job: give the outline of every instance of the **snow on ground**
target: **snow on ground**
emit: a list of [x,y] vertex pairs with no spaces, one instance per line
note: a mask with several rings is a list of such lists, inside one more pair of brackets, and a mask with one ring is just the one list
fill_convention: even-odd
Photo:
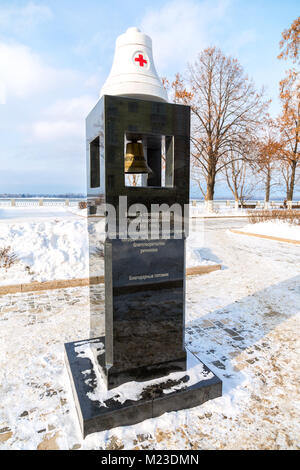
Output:
[[232,207],[222,206],[217,206],[210,210],[203,204],[199,204],[196,206],[190,206],[190,217],[192,218],[203,217],[207,218],[238,217],[248,217],[248,209],[239,209],[241,208],[236,209]]
[[240,231],[262,235],[266,235],[271,236],[300,241],[300,226],[292,224],[279,220],[275,221],[263,222],[252,224],[248,224],[241,229]]
[[[88,260],[87,219],[75,210],[71,212],[63,208],[10,208],[0,210],[1,223],[0,224],[0,249],[9,246],[16,255],[18,262],[8,269],[0,268],[0,285],[8,285],[41,281],[80,278],[89,277]],[[104,269],[104,263],[100,256],[101,244],[104,239],[104,218],[91,224],[89,229],[92,241],[92,246],[91,275],[103,275]],[[199,241],[196,236],[188,238],[186,260],[187,267],[211,264],[215,264],[212,260],[203,258],[199,250]],[[83,210],[83,215],[87,211]]]
[[61,219],[55,218],[53,219],[18,222],[10,222],[6,224],[0,224],[0,247],[11,246],[12,251],[15,253],[19,261],[10,268],[6,270],[4,268],[0,269],[0,284],[16,284],[34,281],[40,281],[88,277],[88,265],[87,260],[88,246],[86,230],[86,221],[82,219]]
[[[99,402],[106,406],[106,402],[113,399],[115,401],[123,404],[127,400],[131,400],[135,401],[139,400],[146,386],[148,387],[166,382],[166,377],[163,376],[152,380],[148,380],[145,387],[145,382],[135,381],[131,381],[123,384],[110,390],[107,390],[103,377],[98,367],[95,357],[95,351],[98,355],[104,353],[104,343],[94,338],[92,341],[80,341],[75,343],[75,352],[78,357],[82,358],[86,358],[92,363],[92,368],[83,371],[86,383],[96,380],[96,386],[92,391],[87,393],[90,400]],[[173,372],[168,375],[167,380],[175,382],[168,388],[164,388],[164,393],[169,393],[192,386],[204,380],[212,379],[213,375],[211,371],[205,370],[203,364],[197,360],[193,354],[187,354],[187,371],[181,372]],[[188,372],[188,380],[181,380],[186,377]],[[92,376],[95,374],[96,378]]]
[[300,347],[300,246],[233,234],[226,229],[243,226],[243,221],[220,219],[193,224],[193,231],[201,236],[200,256],[221,262],[223,269],[204,276],[188,277],[186,287],[186,345],[223,380],[223,396],[195,408],[171,413],[133,425],[93,434],[82,440],[67,372],[64,364],[63,343],[89,338],[88,303],[93,301],[103,309],[104,287],[97,287],[96,295],[89,300],[87,287],[35,293],[0,296],[0,341],[3,346],[0,364],[0,449],[34,449],[38,448],[85,449],[300,449],[299,355]]
[[[64,207],[56,206],[46,206],[42,207],[36,206],[26,207],[0,207],[0,224],[2,223],[6,224],[8,220],[14,221],[15,222],[20,221],[42,219],[50,219],[63,217],[72,218],[76,215],[76,209]],[[73,212],[74,209],[75,215]]]

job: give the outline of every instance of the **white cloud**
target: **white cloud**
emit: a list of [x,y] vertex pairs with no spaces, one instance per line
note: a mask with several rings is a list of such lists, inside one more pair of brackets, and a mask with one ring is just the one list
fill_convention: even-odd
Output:
[[233,38],[229,38],[229,41],[231,46],[232,54],[238,54],[239,50],[245,46],[256,41],[258,39],[258,35],[256,31],[252,29],[248,29],[241,32],[238,37],[235,37],[234,41]]
[[174,0],[164,5],[160,10],[150,11],[144,16],[141,27],[144,32],[152,37],[153,41],[154,57],[159,73],[165,72],[169,69],[178,70],[185,66],[188,61],[194,60],[197,53],[205,47],[211,45],[212,36],[212,32],[217,26],[222,28],[222,21],[227,12],[230,5],[230,0],[217,0],[213,2],[206,0],[200,2],[191,0]]
[[81,96],[65,100],[59,100],[49,107],[45,112],[46,115],[55,119],[61,117],[74,120],[75,119],[84,120],[86,116],[95,104],[95,99],[88,95]]
[[37,4],[31,1],[25,5],[20,7],[15,6],[1,7],[0,14],[0,27],[2,30],[9,30],[9,32],[26,32],[32,30],[33,27],[42,22],[50,20],[53,18],[53,14],[51,10],[48,6]]
[[0,74],[1,80],[5,87],[8,101],[10,95],[15,96],[19,98],[23,98],[42,91],[53,89],[64,84],[66,85],[78,77],[74,71],[68,70],[56,69],[43,63],[39,56],[35,54],[27,47],[21,44],[9,44],[0,42]]
[[97,32],[91,36],[89,39],[82,40],[78,43],[74,49],[74,52],[82,56],[86,56],[92,52],[95,49],[99,50],[102,45],[103,47],[103,42],[105,42],[105,36],[104,38],[103,32]]
[[62,120],[60,121],[40,121],[33,124],[33,136],[37,139],[43,141],[55,141],[55,140],[67,137],[74,137],[83,136],[84,129],[83,125],[74,121],[70,121]]
[[5,104],[6,102],[6,88],[4,82],[3,83],[0,79],[0,104]]
[[106,77],[102,68],[103,67],[97,67],[96,71],[87,78],[84,84],[85,86],[89,88],[98,90],[100,92],[101,87],[104,82]]
[[67,100],[60,100],[56,102],[48,108],[43,113],[47,119],[35,122],[31,127],[33,138],[40,141],[51,141],[55,142],[71,137],[84,142],[85,127],[84,122],[87,115],[95,104],[95,98],[85,95]]

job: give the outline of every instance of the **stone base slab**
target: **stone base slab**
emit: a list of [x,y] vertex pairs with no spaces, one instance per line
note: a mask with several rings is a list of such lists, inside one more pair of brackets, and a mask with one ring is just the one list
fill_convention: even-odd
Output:
[[65,359],[71,383],[81,430],[84,437],[92,433],[106,430],[120,426],[132,425],[147,419],[157,417],[167,412],[191,408],[222,395],[222,381],[195,356],[187,350],[187,371],[173,373],[161,378],[145,382],[129,382],[111,390],[107,391],[98,366],[94,358],[93,348],[104,353],[104,337],[65,344]]

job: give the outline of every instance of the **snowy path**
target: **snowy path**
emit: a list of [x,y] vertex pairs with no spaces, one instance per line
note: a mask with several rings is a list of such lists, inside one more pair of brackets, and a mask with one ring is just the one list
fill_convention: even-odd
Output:
[[[198,248],[203,258],[222,263],[223,270],[206,275],[187,279],[186,340],[188,347],[221,377],[225,386],[223,396],[194,409],[171,413],[130,427],[119,428],[89,436],[82,441],[63,359],[62,343],[88,337],[87,288],[68,289],[39,294],[0,296],[0,341],[4,346],[0,370],[0,448],[99,448],[211,449],[238,448],[300,448],[299,354],[300,286],[300,247],[232,234],[226,229],[242,227],[243,221],[227,220],[196,221],[198,234],[204,226],[204,244]],[[100,297],[92,299],[103,309],[103,292]]]

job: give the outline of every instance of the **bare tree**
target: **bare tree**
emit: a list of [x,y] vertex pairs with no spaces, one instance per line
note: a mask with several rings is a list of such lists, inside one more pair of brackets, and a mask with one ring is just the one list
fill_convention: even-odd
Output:
[[286,197],[287,201],[292,201],[293,199],[293,195],[294,189],[297,185],[299,189],[300,181],[300,172],[296,170],[298,170],[298,168],[293,165],[291,165],[291,162],[287,159],[282,158],[280,166],[280,171],[285,184],[286,193]]
[[224,175],[228,186],[236,202],[241,201],[242,205],[246,199],[252,197],[253,190],[255,186],[254,177],[252,170],[253,167],[249,164],[249,160],[250,150],[248,146],[244,146],[245,157],[240,159],[240,151],[237,156],[234,149],[231,149],[228,153],[226,157],[228,164],[224,166],[222,172]]
[[[232,161],[228,159],[228,154],[233,151],[234,161],[244,158],[241,149],[244,141],[255,134],[258,123],[262,120],[268,103],[264,102],[263,90],[257,92],[252,81],[248,79],[237,60],[226,56],[218,49],[214,47],[205,50],[199,54],[195,63],[189,66],[189,73],[186,86],[178,74],[172,85],[175,92],[175,100],[191,105],[192,113],[192,130],[191,134],[192,150],[192,162],[193,168],[192,177],[196,182],[207,200],[212,200],[214,196],[216,177]],[[203,176],[205,184],[203,188]]]
[[284,145],[284,151],[281,168],[286,185],[287,200],[292,201],[296,184],[299,178],[300,146],[300,73],[299,69],[300,61],[299,49],[300,43],[300,16],[292,24],[289,29],[283,31],[280,44],[281,52],[279,56],[280,59],[286,59],[291,58],[297,68],[291,68],[286,71],[286,75],[284,79],[280,81],[280,96],[282,107],[282,111],[278,121]]
[[252,161],[253,168],[257,173],[257,180],[263,185],[265,192],[265,201],[269,203],[271,190],[272,187],[279,184],[277,181],[274,181],[274,176],[278,173],[280,166],[279,164],[283,154],[283,142],[281,141],[279,129],[275,121],[269,118],[265,120],[261,131],[254,144],[254,158]]
[[281,51],[278,57],[280,59],[284,59],[291,58],[293,63],[299,63],[300,55],[299,51],[300,49],[300,16],[294,20],[290,27],[282,32],[282,38],[279,44]]
[[298,177],[300,157],[300,73],[294,70],[289,70],[287,73],[286,78],[280,82],[280,96],[282,104],[282,112],[278,120],[278,124],[281,132],[282,139],[284,143],[284,151],[282,155],[282,172],[286,185],[286,195],[288,201],[292,201],[296,182]]

